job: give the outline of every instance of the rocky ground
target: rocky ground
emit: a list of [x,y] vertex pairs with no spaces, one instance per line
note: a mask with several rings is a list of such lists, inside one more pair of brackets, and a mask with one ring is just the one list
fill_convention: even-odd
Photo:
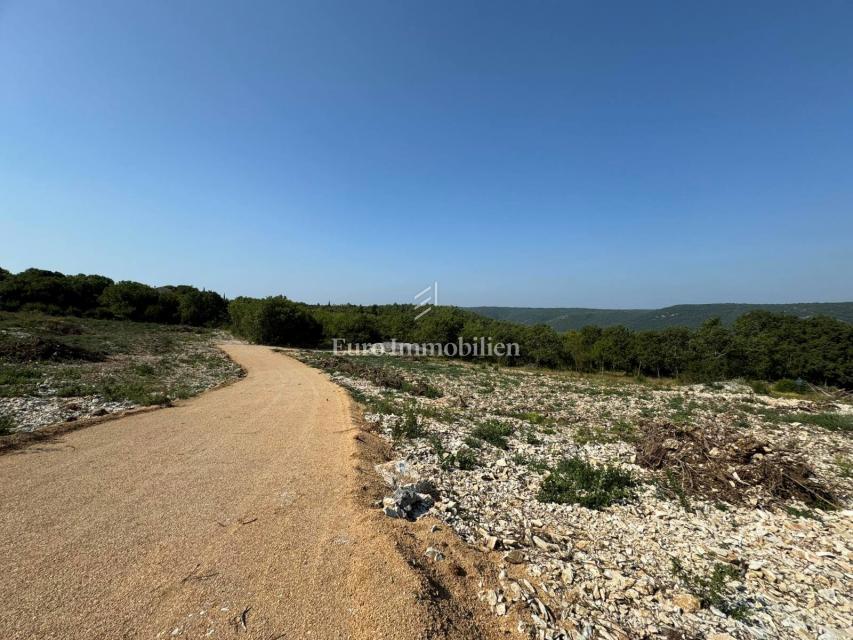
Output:
[[[493,555],[502,565],[499,579],[480,593],[498,616],[516,616],[520,633],[541,638],[846,638],[853,633],[851,601],[853,528],[850,431],[853,426],[853,408],[836,398],[759,395],[740,383],[685,386],[612,377],[546,373],[423,359],[337,357],[302,351],[300,358],[327,371],[365,405],[366,419],[394,444],[397,459],[379,469],[392,485],[414,488],[428,498],[421,504],[410,494],[385,502],[386,513],[406,516],[400,505],[412,505],[410,518],[427,509],[478,551]],[[440,552],[431,548],[427,557],[441,562]]]
[[188,397],[237,377],[242,370],[214,345],[228,336],[206,329],[71,318],[55,318],[37,315],[0,313],[0,433],[31,432],[46,426],[114,413],[142,406],[167,403],[175,399]]

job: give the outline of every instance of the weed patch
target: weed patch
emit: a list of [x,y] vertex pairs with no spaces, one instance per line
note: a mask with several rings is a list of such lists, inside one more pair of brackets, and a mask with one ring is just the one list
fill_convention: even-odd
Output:
[[630,473],[615,466],[594,467],[586,461],[576,457],[562,460],[544,481],[537,497],[540,502],[550,502],[562,504],[577,504],[592,509],[600,509],[633,497],[636,481]]
[[513,428],[496,420],[490,420],[476,426],[472,431],[472,436],[489,443],[496,447],[506,450],[508,446],[507,439],[513,432]]
[[823,413],[798,413],[786,415],[782,419],[786,422],[797,422],[817,426],[832,431],[847,433],[853,432],[853,414]]
[[419,421],[415,411],[410,408],[405,411],[401,420],[395,421],[392,427],[392,436],[395,440],[410,439],[418,438],[424,436],[425,432]]
[[745,603],[737,600],[732,592],[727,586],[727,582],[741,578],[741,571],[733,565],[722,563],[715,564],[710,575],[701,575],[691,572],[684,568],[680,561],[672,558],[672,572],[681,582],[688,591],[698,598],[703,608],[714,607],[726,615],[740,621],[745,621],[749,619],[750,607]]
[[0,435],[6,435],[12,432],[16,425],[14,420],[11,416],[4,414],[0,414]]

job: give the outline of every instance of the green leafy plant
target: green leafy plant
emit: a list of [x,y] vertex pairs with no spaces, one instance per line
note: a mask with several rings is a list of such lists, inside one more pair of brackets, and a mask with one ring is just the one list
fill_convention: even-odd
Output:
[[508,447],[507,439],[513,432],[513,428],[496,420],[490,420],[476,426],[471,432],[474,437],[487,442],[498,448],[505,449]]
[[701,575],[688,571],[677,558],[672,558],[672,572],[684,585],[687,590],[699,599],[703,608],[714,607],[726,615],[741,621],[745,621],[749,619],[750,608],[746,603],[736,600],[735,596],[727,586],[727,582],[741,578],[741,571],[731,564],[721,563],[715,563],[710,575]]
[[818,426],[831,431],[835,431],[847,433],[853,431],[853,414],[822,413],[811,414],[807,413],[785,415],[783,419],[786,422],[798,422]]
[[15,426],[15,422],[13,418],[6,414],[0,414],[0,435],[6,435],[12,432]]
[[597,467],[578,457],[562,460],[544,481],[537,496],[540,502],[566,503],[577,504],[592,509],[600,509],[633,497],[636,481],[630,473],[617,467],[608,465]]
[[395,422],[392,427],[392,437],[396,440],[420,438],[424,435],[424,431],[418,419],[417,413],[413,409],[409,408],[405,412],[401,420]]
[[469,471],[481,466],[481,461],[476,451],[466,447],[462,447],[456,452],[446,457],[441,465],[445,468],[455,467],[461,470]]

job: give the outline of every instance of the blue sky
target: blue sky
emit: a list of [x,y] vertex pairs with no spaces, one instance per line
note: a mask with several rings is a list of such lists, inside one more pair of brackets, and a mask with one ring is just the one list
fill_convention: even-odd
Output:
[[0,0],[0,265],[15,271],[32,266],[161,284],[188,283],[234,296],[280,294],[310,302],[402,303],[437,279],[444,303],[463,305],[654,307],[677,303],[838,301],[853,297],[853,2],[340,2],[90,1]]

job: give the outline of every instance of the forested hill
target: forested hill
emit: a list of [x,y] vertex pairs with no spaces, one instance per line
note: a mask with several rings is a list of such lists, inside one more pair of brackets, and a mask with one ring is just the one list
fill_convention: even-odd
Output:
[[761,310],[792,315],[802,319],[822,315],[832,317],[853,324],[853,302],[834,303],[752,304],[733,303],[677,305],[659,309],[625,309],[545,308],[506,307],[470,307],[469,310],[489,318],[531,325],[536,324],[545,324],[558,331],[577,329],[589,325],[603,327],[621,325],[633,330],[654,330],[678,326],[697,328],[708,319],[718,317],[726,325],[730,325],[740,316],[750,311]]

